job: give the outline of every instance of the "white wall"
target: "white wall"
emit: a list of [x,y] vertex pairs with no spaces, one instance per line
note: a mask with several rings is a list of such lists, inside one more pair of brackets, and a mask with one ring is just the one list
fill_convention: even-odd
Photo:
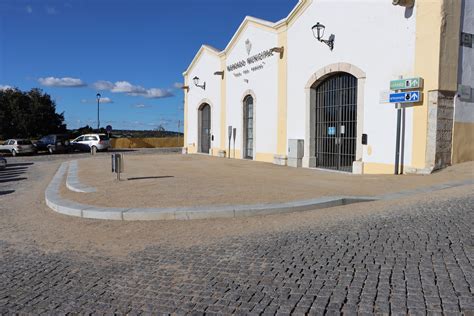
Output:
[[[320,69],[330,64],[342,62],[353,64],[366,73],[363,133],[368,134],[368,140],[373,152],[368,155],[367,146],[364,146],[363,161],[392,164],[394,159],[396,128],[396,111],[393,105],[380,103],[380,92],[389,90],[389,82],[401,75],[406,77],[414,76],[415,40],[416,12],[405,12],[404,8],[392,5],[391,1],[369,0],[314,0],[310,7],[298,18],[288,31],[288,139],[305,139],[305,108],[306,104],[304,87],[311,76]],[[335,47],[331,53],[330,48],[314,39],[311,27],[318,22],[326,26],[325,40],[331,34],[335,34]],[[412,133],[412,110],[407,110],[405,154],[405,163],[409,165],[411,161]]]
[[[243,107],[242,100],[246,91],[251,90],[255,95],[254,105],[256,108],[255,120],[256,124],[256,128],[254,132],[254,139],[256,143],[256,152],[261,153],[276,153],[277,139],[277,117],[278,93],[277,89],[278,79],[278,63],[279,54],[263,59],[259,62],[228,72],[226,68],[227,84],[227,92],[226,96],[227,108],[227,124],[237,128],[236,149],[242,151],[243,137]],[[249,24],[241,33],[235,45],[227,53],[226,61],[227,65],[231,65],[241,60],[247,60],[248,57],[277,46],[278,41],[277,34]],[[248,39],[252,46],[250,54],[247,53],[245,41]],[[254,66],[264,63],[262,69],[255,71],[249,69]],[[241,72],[245,69],[249,70],[248,75]],[[236,78],[235,74],[240,72],[242,76]]]
[[[193,144],[198,147],[198,109],[204,99],[207,99],[211,106],[211,135],[214,135],[214,141],[211,141],[211,148],[220,146],[220,122],[221,76],[214,75],[214,72],[221,70],[220,58],[214,53],[204,50],[202,54],[191,70],[188,74],[188,80],[187,84],[190,88],[187,96],[188,98],[187,117],[188,121],[187,138],[185,146],[189,146]],[[200,78],[200,84],[206,81],[206,89],[204,90],[195,86],[192,79],[196,76]]]
[[[456,100],[455,117],[455,121],[459,122],[472,123],[474,122],[474,47],[472,48],[461,46],[460,51],[459,62],[458,83],[471,88],[471,95],[470,99]],[[461,30],[463,32],[474,34],[474,1],[470,0],[463,0]]]

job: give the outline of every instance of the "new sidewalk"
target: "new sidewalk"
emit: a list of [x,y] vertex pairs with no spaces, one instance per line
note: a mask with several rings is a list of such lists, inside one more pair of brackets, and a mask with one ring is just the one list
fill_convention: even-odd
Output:
[[[382,175],[355,175],[307,169],[297,169],[258,162],[226,159],[195,155],[151,155],[141,156],[125,156],[125,172],[122,176],[123,181],[118,181],[110,171],[110,157],[84,159],[77,162],[63,164],[47,191],[47,204],[59,212],[82,217],[128,220],[180,219],[227,217],[235,217],[307,210],[372,200],[401,198],[404,196],[474,183],[474,163],[468,163],[455,166],[428,176],[412,175],[404,176]],[[68,168],[73,185],[65,183],[65,176]],[[74,190],[74,186],[79,186],[82,190]]]

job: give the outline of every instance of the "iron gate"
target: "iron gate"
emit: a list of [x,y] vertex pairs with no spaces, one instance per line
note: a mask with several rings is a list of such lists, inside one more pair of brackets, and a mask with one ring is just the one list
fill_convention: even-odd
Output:
[[249,159],[253,159],[253,138],[254,132],[253,125],[254,127],[253,120],[254,120],[253,113],[253,99],[251,96],[247,96],[244,101],[244,131],[245,135],[244,148],[244,158]]
[[209,154],[211,137],[210,131],[211,127],[211,113],[209,104],[205,104],[201,106],[200,111],[200,146],[200,152]]
[[316,166],[320,168],[352,172],[352,164],[355,159],[357,135],[357,78],[347,73],[338,73],[328,78],[316,87],[316,123],[315,136]]

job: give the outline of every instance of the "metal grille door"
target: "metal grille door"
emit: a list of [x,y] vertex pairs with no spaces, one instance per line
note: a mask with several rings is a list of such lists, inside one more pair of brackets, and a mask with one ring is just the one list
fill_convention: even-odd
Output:
[[351,172],[352,172],[352,164],[355,159],[357,132],[357,79],[351,75],[346,73],[339,73],[328,78],[316,87],[316,148],[316,167]]
[[201,115],[201,127],[200,131],[201,151],[203,153],[209,153],[210,147],[211,136],[210,132],[211,124],[211,116],[210,105],[206,104],[202,106],[200,111]]
[[244,152],[244,158],[249,159],[253,159],[253,146],[254,132],[253,128],[254,124],[253,119],[254,121],[253,112],[253,98],[249,95],[244,101],[244,124],[245,138],[244,147],[245,145]]

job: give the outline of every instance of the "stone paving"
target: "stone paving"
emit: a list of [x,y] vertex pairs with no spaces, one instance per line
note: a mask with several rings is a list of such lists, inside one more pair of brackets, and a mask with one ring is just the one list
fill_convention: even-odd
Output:
[[411,315],[439,314],[474,315],[474,213],[474,197],[469,196],[444,202],[425,204],[363,217],[349,221],[342,221],[330,227],[303,228],[296,231],[228,238],[216,243],[183,248],[152,246],[123,258],[90,255],[79,253],[46,253],[30,245],[8,243],[0,241],[0,313],[43,313],[62,314],[67,313],[132,314],[203,314],[300,315],[378,314]]

